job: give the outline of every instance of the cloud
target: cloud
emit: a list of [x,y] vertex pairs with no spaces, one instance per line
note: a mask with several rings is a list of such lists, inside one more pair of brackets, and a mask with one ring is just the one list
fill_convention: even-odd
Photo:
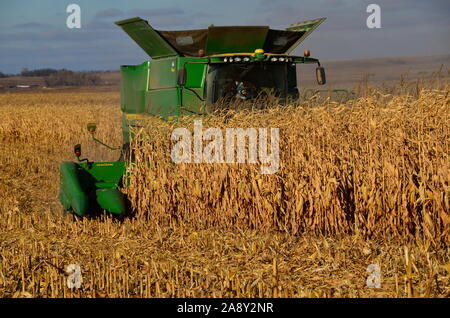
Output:
[[212,13],[204,11],[200,11],[189,15],[188,21],[190,25],[194,28],[198,29],[202,29],[207,28],[210,24],[220,25],[221,21],[221,18],[223,18],[223,16],[217,13]]
[[97,12],[95,16],[95,18],[102,18],[119,17],[124,16],[124,12],[122,10],[118,9],[111,8],[111,9],[102,10]]
[[111,22],[108,22],[96,20],[90,21],[92,22],[87,23],[85,27],[90,30],[109,30],[117,28],[118,27]]
[[159,16],[149,19],[149,21],[148,21],[151,26],[158,29],[163,28],[166,30],[185,29],[187,29],[196,26],[193,22],[193,20],[183,16]]
[[177,8],[154,9],[144,9],[141,8],[137,9],[133,9],[127,12],[131,15],[134,16],[145,16],[150,17],[165,16],[176,15],[180,15],[184,14],[184,10]]
[[132,16],[139,16],[145,19],[148,19],[152,27],[159,28],[164,28],[168,30],[176,28],[181,29],[188,28],[194,26],[193,20],[189,18],[185,15],[185,11],[179,8],[171,7],[173,8],[155,9],[144,9],[140,8],[131,10],[127,12],[127,15]]
[[43,29],[49,28],[53,27],[49,24],[40,23],[36,22],[30,22],[28,23],[18,24],[13,26],[13,28],[22,29]]
[[215,13],[213,13],[201,11],[196,13],[191,15],[191,16],[193,19],[204,18],[214,18],[219,17],[222,15]]
[[[434,11],[441,11],[446,9],[450,9],[450,3],[446,0],[430,0],[426,1],[418,0],[398,0],[394,1],[390,0],[378,0],[376,3],[380,6],[383,11],[388,11],[392,12],[396,11],[399,12],[407,10],[413,10],[419,12],[423,11],[427,12]],[[371,0],[365,0],[362,5],[366,6],[374,2]],[[448,15],[447,11],[443,13]]]
[[33,32],[0,33],[0,47],[3,48],[15,43],[26,43],[24,44],[37,43],[32,46],[41,45],[48,45],[57,46],[66,43],[88,43],[86,42],[98,43],[105,40],[107,41],[112,38],[117,38],[120,33],[120,29],[112,25],[109,29],[91,29],[86,27],[79,29],[56,29],[56,28],[43,31]]
[[[195,19],[193,19],[191,15],[187,15],[183,9],[173,7],[172,8],[156,9],[146,9],[140,8],[129,10],[126,15],[130,17],[139,16],[143,18],[148,20],[152,27],[159,28],[164,28],[165,30],[184,29],[191,28],[195,26]],[[206,12],[203,16],[207,16]]]

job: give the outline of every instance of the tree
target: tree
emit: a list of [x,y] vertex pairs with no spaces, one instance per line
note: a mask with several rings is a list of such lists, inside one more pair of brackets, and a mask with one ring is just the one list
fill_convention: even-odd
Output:
[[22,67],[21,74],[23,76],[28,76],[29,72],[29,69],[25,67],[23,69]]

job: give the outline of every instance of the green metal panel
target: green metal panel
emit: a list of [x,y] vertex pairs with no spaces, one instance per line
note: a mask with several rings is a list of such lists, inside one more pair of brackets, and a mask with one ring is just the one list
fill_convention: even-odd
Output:
[[296,23],[293,24],[286,28],[287,31],[291,31],[304,32],[304,33],[286,52],[286,54],[288,54],[292,51],[303,41],[324,21],[327,19],[325,18],[319,18],[317,19],[309,20]]
[[154,116],[166,119],[171,116],[180,116],[179,92],[179,88],[175,88],[171,88],[151,90],[147,92],[147,101],[146,112]]
[[177,58],[168,58],[164,59],[155,60],[151,61],[151,69],[148,88],[151,90],[155,89],[159,89],[172,88],[177,86]]
[[225,53],[239,53],[254,52],[254,49],[263,48],[264,44],[269,28],[266,26],[241,26],[235,27],[208,27],[208,36],[206,46],[206,55],[211,55]]
[[61,203],[63,206],[64,210],[69,210],[71,207],[71,202],[65,193],[62,186],[61,186],[59,190],[59,199]]
[[149,25],[147,21],[137,17],[128,19],[115,22],[115,24],[121,27],[143,50],[151,57],[155,59],[158,58],[178,55],[177,51],[156,31]]
[[145,102],[145,91],[147,90],[150,65],[150,62],[147,61],[142,64],[138,65],[126,66],[121,66],[121,108],[123,112],[130,113],[140,113],[144,112]]
[[200,88],[204,86],[207,64],[207,60],[202,61],[199,59],[180,59],[183,65],[186,69],[187,75],[187,79],[185,87],[192,88]]
[[124,172],[125,166],[125,162],[95,162],[90,164],[84,163],[77,164],[86,171],[95,179],[95,183],[96,187],[109,188],[117,187]]
[[78,177],[78,167],[75,163],[71,162],[64,162],[60,164],[60,200],[64,200],[63,205],[66,210],[72,208],[74,212],[78,215],[83,216],[86,212],[88,208],[89,203],[89,199],[83,184],[80,181]]
[[[60,166],[60,199],[65,209],[71,209],[78,215],[83,216],[92,208],[97,204],[111,212],[115,212],[120,211],[121,207],[124,202],[118,204],[118,194],[112,194],[117,187],[125,171],[125,162],[109,162],[83,163],[63,162]],[[111,190],[108,195],[100,191],[100,202],[97,202],[99,193],[95,193],[100,189],[106,189]]]
[[184,87],[180,87],[181,95],[181,115],[188,115],[193,113],[197,114],[201,114],[204,112],[205,98],[205,83],[208,59],[194,58],[180,58],[180,68],[183,67],[186,69],[187,78]]
[[97,202],[102,209],[106,210],[115,214],[120,214],[124,213],[126,208],[125,205],[125,196],[119,190],[115,189],[104,188],[102,189],[96,189],[96,198]]
[[148,90],[146,93],[146,103],[145,112],[158,117],[166,118],[170,116],[179,116],[179,89],[177,88],[178,66],[178,58],[167,58],[165,59],[153,60],[151,63],[151,69],[149,81]]
[[[182,98],[181,115],[202,114],[205,112],[204,92],[204,88],[193,88],[190,90],[186,89],[182,89]],[[200,96],[203,100],[199,99]]]

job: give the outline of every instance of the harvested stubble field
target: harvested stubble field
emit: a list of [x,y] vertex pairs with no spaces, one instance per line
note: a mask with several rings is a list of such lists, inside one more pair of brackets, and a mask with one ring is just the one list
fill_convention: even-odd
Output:
[[[63,215],[57,199],[59,162],[72,159],[73,144],[82,143],[84,155],[93,160],[116,160],[120,153],[103,149],[92,141],[85,129],[86,122],[97,122],[99,138],[113,145],[121,145],[119,94],[108,92],[13,93],[0,95],[0,291],[1,297],[450,297],[450,262],[448,245],[450,238],[449,193],[450,171],[450,129],[449,90],[447,85],[439,90],[420,90],[414,95],[389,95],[373,92],[363,97],[340,104],[324,101],[310,107],[313,102],[253,112],[242,111],[202,118],[204,127],[280,127],[280,170],[272,175],[260,175],[260,164],[191,164],[173,165],[170,161],[170,131],[178,125],[192,130],[192,119],[184,119],[174,124],[155,122],[157,126],[143,132],[144,141],[135,154],[140,162],[150,160],[151,165],[141,164],[131,167],[133,174],[130,187],[125,189],[134,209],[129,216],[119,220],[107,215],[81,219]],[[64,270],[70,264],[79,264],[82,272],[82,288],[73,291],[67,288]],[[366,287],[367,266],[377,263],[381,269],[381,288]]]

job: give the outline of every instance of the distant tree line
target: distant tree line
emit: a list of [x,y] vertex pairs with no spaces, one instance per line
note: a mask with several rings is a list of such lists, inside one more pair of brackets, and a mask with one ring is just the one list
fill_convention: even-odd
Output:
[[2,72],[0,72],[0,78],[5,78],[15,76],[11,74],[6,74]]
[[15,75],[13,74],[6,74],[0,71],[0,78],[10,77],[14,76],[35,77],[43,77],[46,86],[71,86],[94,85],[99,85],[103,83],[100,76],[90,71],[86,72],[76,72],[65,69],[55,69],[47,68],[32,70],[27,69],[29,68],[23,68],[20,74]]
[[59,70],[48,68],[39,69],[33,70],[28,70],[28,68],[23,68],[20,74],[21,76],[30,77],[34,77],[38,76],[41,77],[50,76],[57,73],[58,71]]
[[53,86],[70,86],[93,85],[100,85],[102,81],[99,75],[94,74],[90,74],[85,72],[76,72],[65,69],[60,69],[60,70],[48,68],[41,69],[31,70],[24,68],[21,73],[21,76],[35,77],[34,76],[44,77],[45,84],[50,87]]
[[93,85],[101,85],[102,81],[100,76],[95,74],[90,74],[78,72],[74,72],[69,70],[63,70],[58,70],[57,72],[43,78],[45,79],[46,86],[70,86]]

